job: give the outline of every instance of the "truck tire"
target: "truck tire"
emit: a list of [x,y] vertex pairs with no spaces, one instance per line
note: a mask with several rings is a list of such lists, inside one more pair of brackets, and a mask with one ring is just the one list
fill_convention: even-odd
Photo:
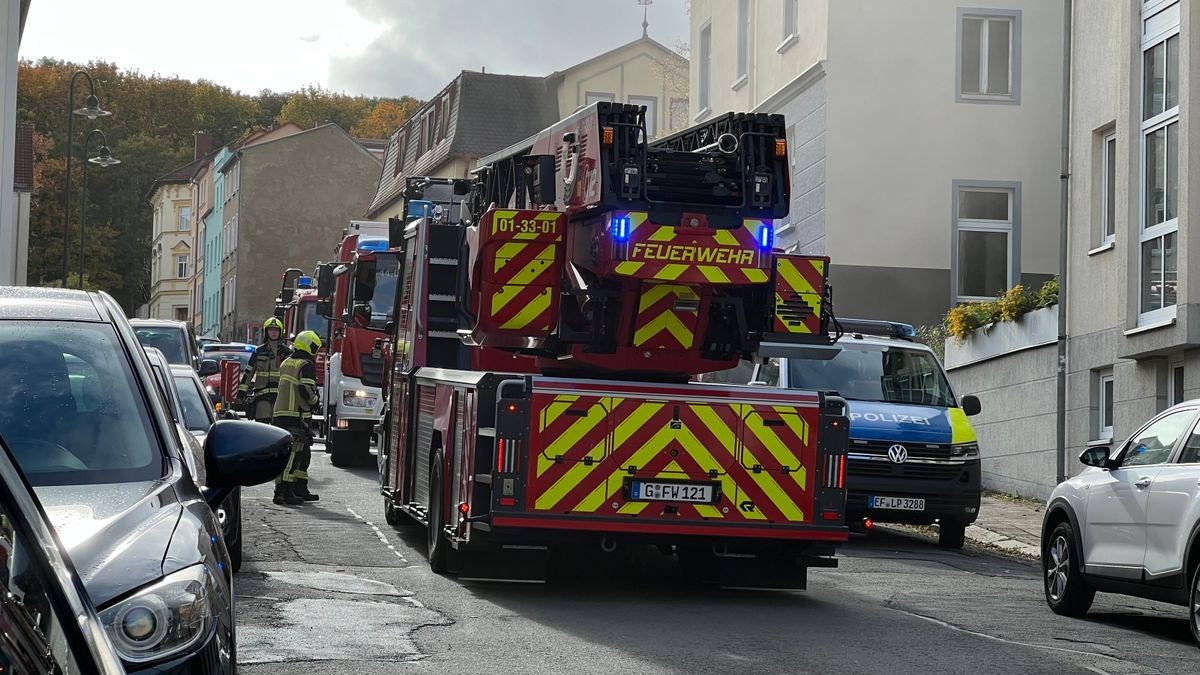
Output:
[[438,574],[444,574],[448,573],[449,545],[442,531],[445,524],[444,503],[444,486],[442,466],[443,460],[442,450],[438,450],[434,454],[431,461],[430,478],[430,493],[427,513],[428,527],[427,537],[428,545],[428,558],[431,571]]
[[1096,592],[1083,577],[1080,566],[1081,560],[1072,527],[1069,522],[1062,522],[1055,527],[1046,541],[1042,555],[1042,562],[1045,597],[1048,605],[1053,612],[1060,615],[1076,617],[1084,615],[1093,603]]
[[401,511],[392,504],[392,500],[383,496],[385,521],[389,526],[396,527],[400,527],[411,523]]
[[956,550],[962,549],[965,543],[965,534],[966,524],[951,520],[944,520],[939,524],[938,541],[938,545],[943,548]]
[[352,441],[353,435],[348,430],[340,429],[331,429],[327,439],[327,447],[332,465],[339,468],[347,468],[352,466],[355,458]]
[[356,431],[351,433],[353,453],[353,464],[357,466],[368,466],[372,464],[373,459],[370,451],[371,441],[374,436],[372,432],[368,431]]

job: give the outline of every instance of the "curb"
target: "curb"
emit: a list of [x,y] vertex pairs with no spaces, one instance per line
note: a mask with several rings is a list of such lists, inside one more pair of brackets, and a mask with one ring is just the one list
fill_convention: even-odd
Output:
[[1010,538],[1004,535],[977,525],[971,525],[966,528],[966,537],[972,541],[988,546],[997,548],[1026,557],[1037,560],[1041,559],[1041,547],[1037,545]]

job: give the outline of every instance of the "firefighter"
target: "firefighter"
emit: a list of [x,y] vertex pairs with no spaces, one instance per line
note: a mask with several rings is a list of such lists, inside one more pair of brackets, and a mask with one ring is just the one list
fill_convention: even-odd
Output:
[[316,384],[315,355],[322,345],[320,338],[314,331],[306,330],[297,335],[293,341],[293,353],[279,368],[279,387],[273,410],[273,424],[290,432],[293,437],[291,455],[282,475],[277,480],[273,502],[277,504],[297,505],[307,501],[317,501],[319,497],[308,490],[308,469],[311,458],[311,447],[314,436],[310,427],[312,411],[320,402]]
[[275,317],[270,317],[263,322],[265,341],[256,348],[242,376],[238,392],[238,400],[239,408],[248,414],[253,420],[269,424],[272,420],[272,409],[275,402],[278,388],[281,363],[292,353],[283,340],[283,322]]

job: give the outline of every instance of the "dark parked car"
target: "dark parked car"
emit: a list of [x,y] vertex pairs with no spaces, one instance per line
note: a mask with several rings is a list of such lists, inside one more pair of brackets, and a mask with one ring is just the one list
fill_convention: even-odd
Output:
[[129,321],[133,327],[139,341],[145,346],[159,349],[172,364],[188,365],[199,372],[201,358],[200,347],[190,323],[179,321],[155,319],[134,319]]
[[0,439],[0,673],[124,673],[121,660],[110,641],[74,567],[63,553],[32,489],[19,471],[6,445]]
[[107,295],[57,289],[0,287],[0,428],[0,432],[33,487],[69,556],[75,562],[100,618],[128,670],[165,673],[232,672],[236,662],[231,563],[214,511],[235,488],[269,481],[281,472],[289,452],[290,436],[282,430],[256,423],[222,420],[212,426],[202,450],[208,493],[203,495],[191,477],[184,445],[157,386],[147,357],[119,306]]

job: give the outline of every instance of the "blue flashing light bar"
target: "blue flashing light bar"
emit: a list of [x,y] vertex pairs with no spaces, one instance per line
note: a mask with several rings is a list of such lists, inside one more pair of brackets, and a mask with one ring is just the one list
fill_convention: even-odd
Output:
[[772,249],[774,244],[775,234],[773,225],[769,223],[762,223],[759,227],[756,238],[759,247],[766,250]]
[[300,276],[297,281],[297,288],[308,289],[313,287],[313,278],[309,276]]
[[243,347],[245,351],[252,352],[256,350],[256,346],[248,344],[247,344]]
[[433,201],[425,200],[413,200],[408,203],[407,218],[419,218],[424,216],[426,212],[432,213],[434,205]]
[[631,228],[630,216],[614,216],[611,221],[610,226],[614,241],[621,242],[628,242]]
[[905,323],[890,321],[855,319],[843,319],[839,318],[838,323],[844,332],[895,338],[913,341],[916,337],[915,326]]
[[360,238],[357,247],[357,251],[364,252],[379,252],[388,250],[389,246],[388,239],[384,238],[370,237],[372,238]]

